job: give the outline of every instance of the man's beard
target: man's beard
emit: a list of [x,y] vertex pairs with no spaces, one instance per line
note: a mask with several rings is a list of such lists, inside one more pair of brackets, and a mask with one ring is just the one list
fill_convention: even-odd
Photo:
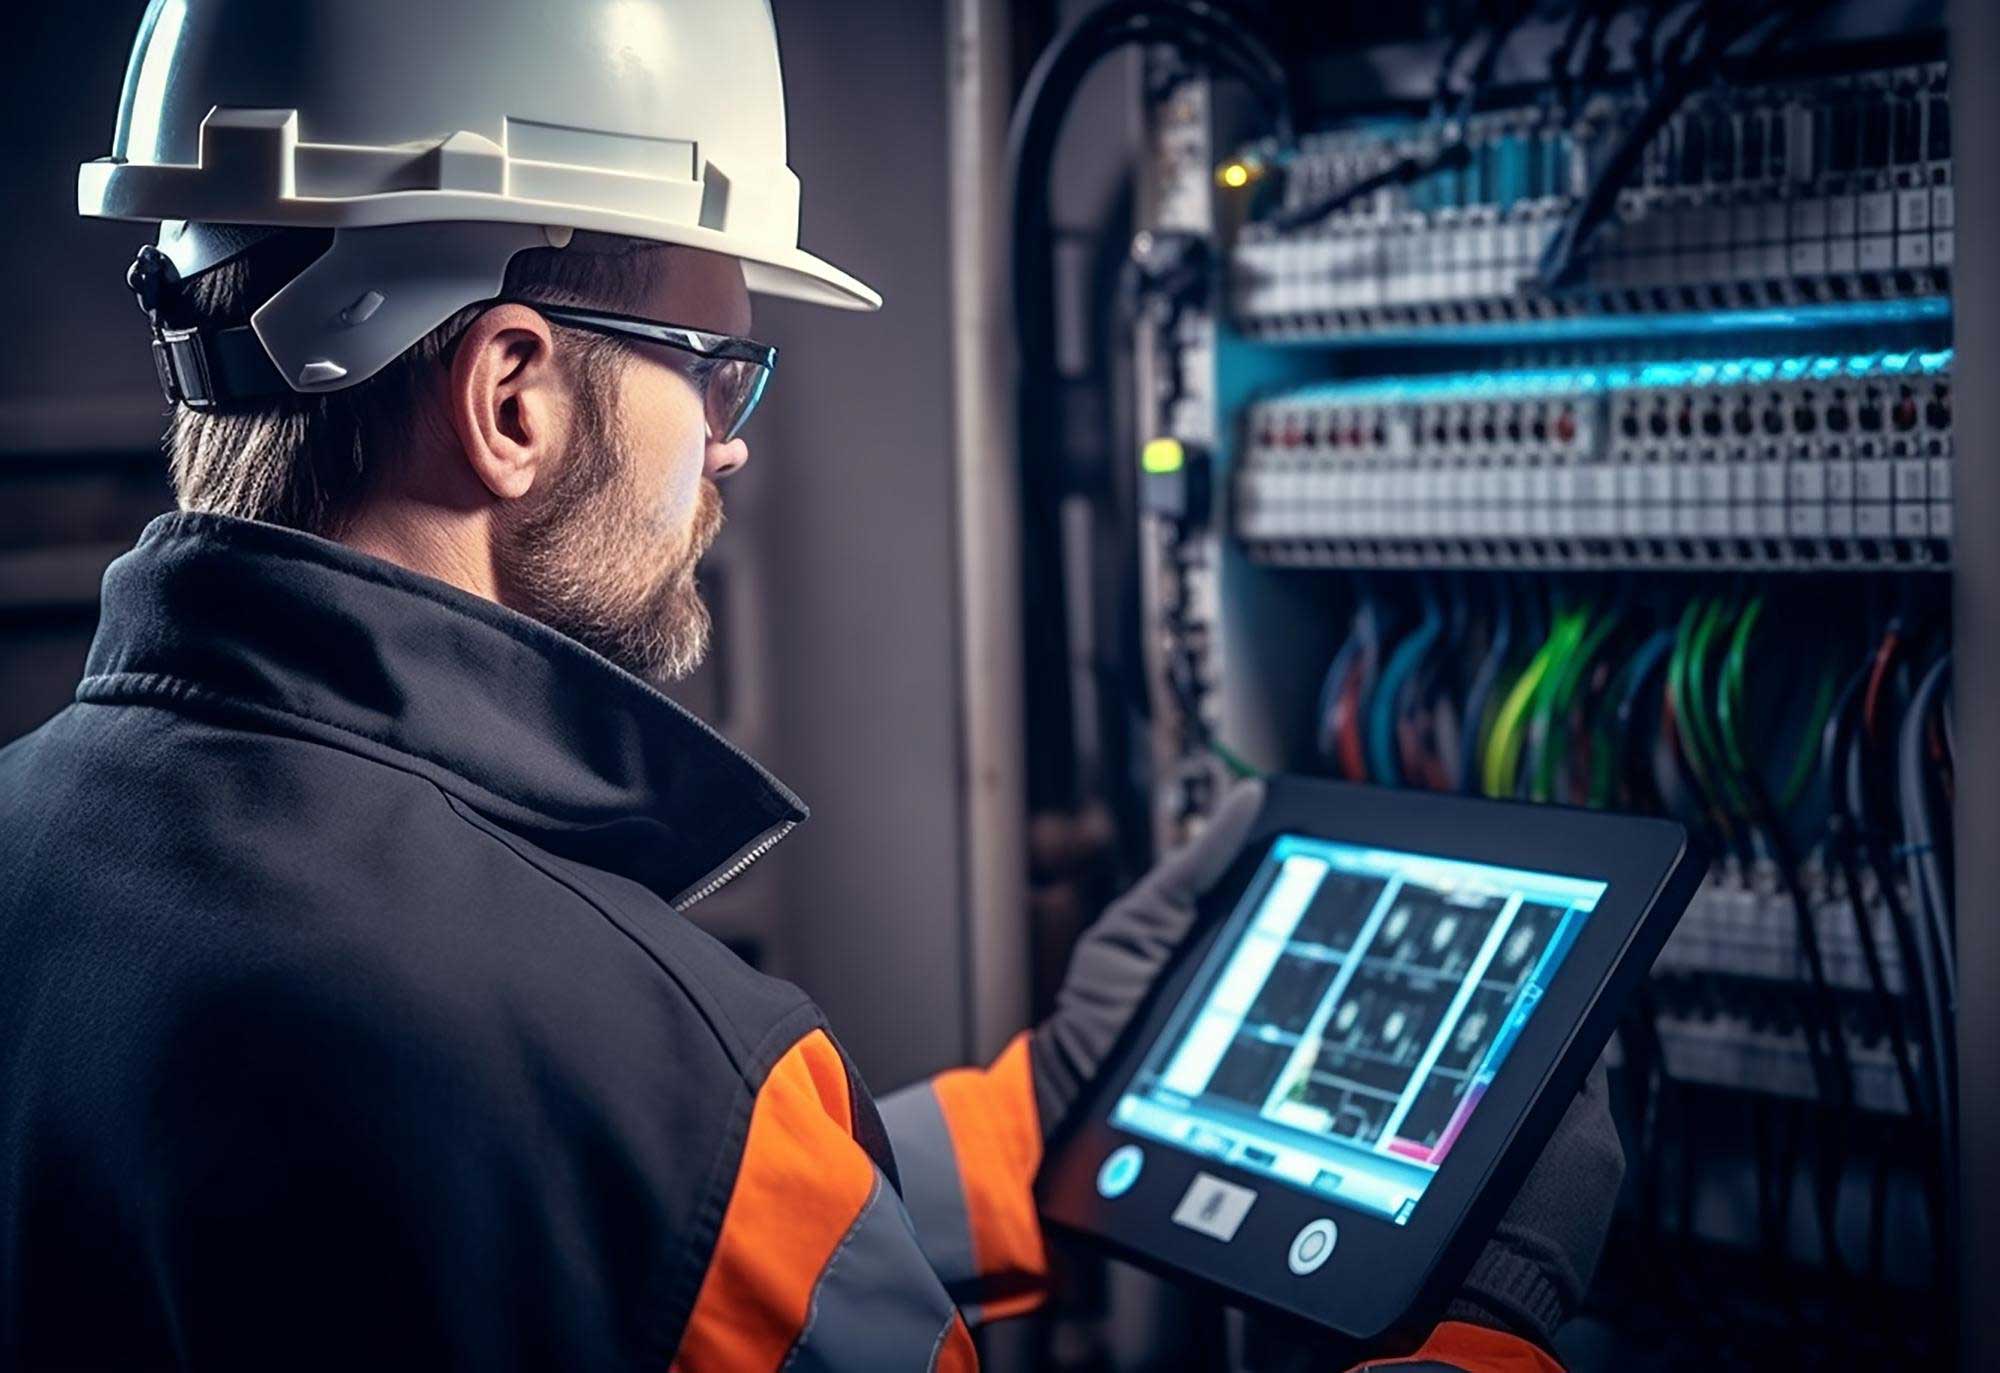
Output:
[[601,397],[610,388],[586,377],[578,389],[578,439],[542,497],[506,525],[502,591],[511,606],[591,648],[620,667],[658,687],[682,679],[700,664],[708,648],[711,620],[696,580],[696,566],[724,523],[720,495],[712,480],[701,479],[696,510],[683,542],[657,501],[637,489],[637,463],[628,455],[626,436]]

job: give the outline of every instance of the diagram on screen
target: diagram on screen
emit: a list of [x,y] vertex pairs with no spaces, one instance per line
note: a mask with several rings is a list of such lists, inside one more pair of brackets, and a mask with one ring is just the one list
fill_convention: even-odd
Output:
[[1405,1219],[1428,1177],[1449,1152],[1602,885],[1567,878],[1299,840],[1281,840],[1182,1006],[1182,1016],[1119,1109],[1121,1121]]

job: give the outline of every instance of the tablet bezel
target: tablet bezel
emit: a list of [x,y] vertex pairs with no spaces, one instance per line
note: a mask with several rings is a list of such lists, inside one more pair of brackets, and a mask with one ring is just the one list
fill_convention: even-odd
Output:
[[[1707,868],[1681,825],[1667,820],[1278,776],[1269,780],[1266,801],[1239,856],[1201,904],[1199,923],[1050,1145],[1036,1188],[1045,1219],[1155,1270],[1213,1287],[1233,1302],[1294,1316],[1354,1339],[1372,1340],[1406,1322],[1426,1322],[1455,1287],[1606,1043],[1627,993],[1646,974]],[[1488,1090],[1404,1224],[1118,1126],[1109,1119],[1276,839],[1286,834],[1605,882],[1606,886]],[[1258,1197],[1227,1244],[1172,1222],[1171,1213],[1199,1172],[1256,1191]],[[1322,1216],[1338,1225],[1338,1244],[1324,1266],[1304,1277],[1291,1272],[1285,1257],[1298,1230]],[[1140,1145],[1146,1161],[1135,1184],[1114,1200],[1099,1195],[1095,1175],[1112,1148]]]

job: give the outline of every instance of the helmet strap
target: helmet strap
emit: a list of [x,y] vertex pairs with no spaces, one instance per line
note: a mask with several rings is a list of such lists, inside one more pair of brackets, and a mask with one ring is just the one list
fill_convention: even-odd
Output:
[[153,244],[141,245],[125,278],[150,326],[156,375],[166,400],[202,412],[220,411],[250,401],[292,392],[249,325],[216,329],[167,327],[162,320],[180,296],[183,281],[175,264]]

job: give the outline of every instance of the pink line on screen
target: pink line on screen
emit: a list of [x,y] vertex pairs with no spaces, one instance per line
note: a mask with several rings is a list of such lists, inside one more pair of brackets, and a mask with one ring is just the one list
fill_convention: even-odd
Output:
[[1434,1163],[1441,1160],[1451,1149],[1470,1115],[1477,1106],[1486,1091],[1485,1084],[1479,1084],[1470,1089],[1453,1116],[1439,1142],[1431,1153],[1430,1160]]

